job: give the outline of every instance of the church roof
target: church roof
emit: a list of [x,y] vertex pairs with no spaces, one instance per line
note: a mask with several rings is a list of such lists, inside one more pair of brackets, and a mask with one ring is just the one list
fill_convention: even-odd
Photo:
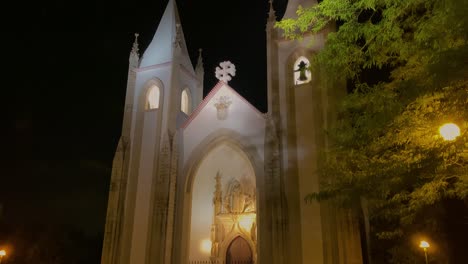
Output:
[[161,19],[158,27],[151,42],[143,54],[139,67],[142,68],[168,62],[174,60],[174,48],[179,44],[182,57],[181,63],[193,73],[193,68],[188,53],[177,7],[175,0],[169,0],[165,11]]
[[257,114],[263,118],[266,116],[262,113],[242,96],[226,83],[222,81],[219,81],[213,88],[209,93],[198,106],[191,114],[187,120],[182,124],[182,128],[184,129],[189,126],[189,125],[198,115],[208,104],[211,100],[212,101],[216,94],[224,87],[229,90],[231,94],[232,94],[238,98],[242,101]]

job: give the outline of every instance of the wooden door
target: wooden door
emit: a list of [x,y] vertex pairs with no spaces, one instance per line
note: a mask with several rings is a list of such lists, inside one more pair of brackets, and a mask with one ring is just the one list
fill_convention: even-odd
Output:
[[243,238],[239,236],[238,235],[231,243],[228,248],[226,255],[226,264],[252,264],[253,260],[252,251],[247,241]]

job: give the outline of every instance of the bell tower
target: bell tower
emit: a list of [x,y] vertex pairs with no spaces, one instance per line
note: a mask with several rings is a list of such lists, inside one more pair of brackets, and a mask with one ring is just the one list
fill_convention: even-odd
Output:
[[[304,199],[308,194],[319,191],[321,161],[328,144],[328,139],[325,132],[333,121],[336,110],[335,104],[338,98],[344,94],[345,89],[344,85],[338,83],[330,84],[312,64],[315,55],[324,47],[327,35],[333,28],[327,28],[315,34],[304,34],[302,40],[291,40],[285,38],[282,31],[274,26],[277,20],[272,1],[270,0],[270,10],[268,15],[266,27],[268,102],[268,111],[272,118],[279,138],[281,173],[284,184],[285,196],[287,210],[286,243],[287,257],[290,263],[362,263],[360,247],[359,233],[347,232],[354,227],[343,225],[336,210],[332,209],[328,202],[317,202],[305,203]],[[316,0],[289,0],[283,18],[297,18],[296,11],[299,6],[308,7],[318,4]]]
[[122,132],[121,138],[115,155],[111,180],[105,234],[101,264],[120,264],[165,263],[170,261],[168,238],[172,231],[173,207],[169,206],[171,180],[169,174],[172,159],[176,131],[201,101],[203,93],[203,70],[201,66],[195,71],[190,60],[175,0],[169,0],[158,27],[150,44],[140,59],[136,38],[129,60],[129,67]]

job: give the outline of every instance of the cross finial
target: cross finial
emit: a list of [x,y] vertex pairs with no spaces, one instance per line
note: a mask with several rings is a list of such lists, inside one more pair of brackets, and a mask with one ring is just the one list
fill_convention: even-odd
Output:
[[216,67],[215,72],[216,78],[226,83],[231,80],[234,75],[235,77],[236,71],[236,69],[234,64],[233,64],[229,61],[224,61],[220,63],[220,67]]

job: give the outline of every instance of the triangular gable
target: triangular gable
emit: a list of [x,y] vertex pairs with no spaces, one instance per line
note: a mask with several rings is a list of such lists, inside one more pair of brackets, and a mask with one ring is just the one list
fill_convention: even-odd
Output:
[[198,106],[191,114],[189,117],[182,126],[183,130],[184,129],[189,126],[189,125],[212,100],[219,92],[223,87],[227,89],[231,94],[235,96],[242,101],[251,109],[258,115],[263,118],[264,118],[264,114],[262,113],[254,106],[241,95],[231,87],[227,84],[222,81],[219,81],[212,89],[208,94]]
[[[175,0],[169,0],[165,11],[151,42],[143,54],[139,67],[143,68],[167,62],[173,60],[173,52],[174,46],[173,44],[176,38],[177,31],[176,24],[181,24],[177,7]],[[180,28],[180,38],[181,51],[183,55],[183,64],[190,72],[194,72],[192,64],[191,64],[182,28]]]

